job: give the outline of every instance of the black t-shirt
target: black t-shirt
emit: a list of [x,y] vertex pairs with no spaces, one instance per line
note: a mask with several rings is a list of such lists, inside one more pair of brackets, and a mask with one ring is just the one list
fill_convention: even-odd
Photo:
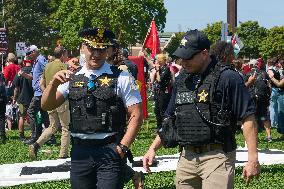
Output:
[[164,90],[168,87],[169,87],[171,80],[171,76],[172,78],[170,68],[166,65],[162,65],[164,66],[161,66],[159,71],[160,75],[160,82],[158,82],[158,88],[162,90]]
[[122,62],[128,67],[128,70],[132,75],[135,79],[136,81],[137,79],[138,69],[136,65],[136,64],[131,61],[127,59]]
[[[25,105],[29,105],[32,98],[34,94],[34,92],[32,86],[32,80],[24,78],[24,77],[16,75],[14,79],[13,84],[14,86],[19,88],[19,95],[17,101],[19,103]],[[29,74],[30,74],[32,70],[32,66],[26,66],[28,67],[23,67],[21,70],[26,73]]]
[[[226,101],[226,106],[230,109],[235,120],[233,121],[240,121],[249,116],[255,113],[255,105],[250,95],[248,90],[245,85],[243,80],[239,74],[235,70],[227,69],[221,73],[220,78],[215,91],[216,98],[221,102],[222,98]],[[167,109],[164,116],[170,116],[174,115],[175,109],[175,101],[177,90],[174,83],[171,99]],[[203,77],[207,75],[211,67],[216,64],[216,61],[213,59],[204,74],[196,75],[196,77],[192,77],[192,86],[195,86],[197,83],[197,79],[194,78]],[[179,78],[177,76],[176,80]],[[182,71],[185,72],[187,71]]]

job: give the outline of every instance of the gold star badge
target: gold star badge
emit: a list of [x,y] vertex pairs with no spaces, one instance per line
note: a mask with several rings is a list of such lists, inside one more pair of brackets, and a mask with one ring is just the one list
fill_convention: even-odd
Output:
[[198,94],[199,98],[199,102],[204,101],[202,102],[206,102],[207,101],[206,96],[207,98],[208,94],[205,90],[202,90],[202,92]]
[[101,86],[105,85],[109,86],[109,82],[113,79],[111,79],[106,76],[102,79],[99,79],[101,83]]

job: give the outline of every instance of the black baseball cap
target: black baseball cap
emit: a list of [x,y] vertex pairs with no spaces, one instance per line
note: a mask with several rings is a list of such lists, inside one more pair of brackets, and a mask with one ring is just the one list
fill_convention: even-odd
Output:
[[196,54],[206,49],[210,50],[210,42],[208,38],[203,32],[196,30],[191,30],[186,32],[182,40],[181,41],[180,45],[173,54],[175,56],[182,59],[190,59]]

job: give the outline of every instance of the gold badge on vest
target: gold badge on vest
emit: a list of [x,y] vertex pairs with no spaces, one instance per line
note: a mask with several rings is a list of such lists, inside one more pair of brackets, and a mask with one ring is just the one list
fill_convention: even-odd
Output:
[[74,82],[73,86],[71,86],[75,88],[82,87],[83,87],[85,82]]
[[199,100],[199,102],[203,102],[201,101],[205,102],[207,101],[207,99],[208,93],[204,90],[201,90],[203,91],[198,94]]
[[104,86],[105,85],[109,86],[109,82],[110,83],[112,79],[111,79],[106,76],[103,78],[99,79],[100,81],[100,86]]

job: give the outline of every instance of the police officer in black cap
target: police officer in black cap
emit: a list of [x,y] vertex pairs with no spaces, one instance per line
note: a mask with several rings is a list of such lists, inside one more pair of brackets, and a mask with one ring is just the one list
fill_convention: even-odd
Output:
[[167,110],[163,126],[158,135],[143,158],[143,164],[145,169],[149,172],[149,165],[151,165],[157,149],[161,147],[168,134],[165,130],[165,126],[169,119],[173,121],[175,127],[176,141],[179,146],[181,151],[176,173],[176,188],[181,189],[229,189],[234,188],[234,173],[236,153],[236,145],[235,134],[237,121],[242,121],[244,137],[248,145],[248,161],[243,170],[243,175],[247,183],[260,172],[257,149],[257,125],[255,119],[255,108],[253,103],[241,77],[235,70],[230,67],[220,63],[213,57],[209,55],[210,43],[206,35],[197,30],[191,30],[186,33],[174,55],[182,59],[181,63],[184,69],[177,78],[176,81],[170,103]]
[[[71,127],[70,125],[72,146],[71,155],[71,187],[83,189],[95,188],[102,189],[119,189],[123,188],[123,180],[121,177],[122,169],[125,164],[124,158],[127,156],[129,147],[134,140],[142,123],[142,113],[140,93],[134,83],[130,83],[129,73],[122,71],[106,62],[107,53],[107,49],[113,44],[112,41],[115,37],[112,31],[100,28],[93,29],[85,29],[78,34],[82,37],[82,51],[85,55],[86,63],[81,69],[74,73],[67,70],[63,70],[57,73],[49,84],[44,92],[42,99],[42,108],[46,110],[51,110],[61,105],[65,99],[69,99],[71,116]],[[127,130],[126,127],[126,114],[128,114],[129,120]]]

